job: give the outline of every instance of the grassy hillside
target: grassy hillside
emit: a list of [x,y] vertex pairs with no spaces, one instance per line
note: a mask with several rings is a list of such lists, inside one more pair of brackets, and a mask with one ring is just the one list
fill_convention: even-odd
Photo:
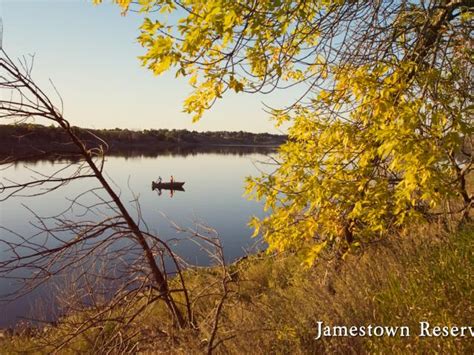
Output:
[[[262,354],[361,353],[474,353],[473,337],[461,338],[452,337],[424,338],[418,337],[420,321],[429,321],[433,326],[472,325],[474,295],[472,277],[474,270],[474,228],[470,223],[457,233],[446,233],[436,226],[411,232],[409,236],[393,238],[372,246],[362,254],[350,256],[342,266],[335,268],[332,261],[322,261],[312,269],[303,269],[293,255],[267,257],[253,256],[229,267],[232,277],[219,320],[215,352],[239,354],[246,353]],[[175,353],[204,353],[214,325],[215,307],[222,295],[219,268],[189,271],[186,275],[192,296],[196,297],[195,312],[201,327],[200,331],[174,331],[160,304],[155,304],[125,327],[110,322],[105,326],[93,327],[76,338],[64,353],[86,352],[95,353],[106,350],[106,344],[120,329],[122,340],[130,334],[130,342],[121,344],[123,350]],[[48,328],[39,334],[20,334],[2,339],[3,354],[35,349],[40,353],[49,353],[51,345],[73,330],[71,319],[78,319],[86,315],[75,314],[67,317],[56,326]],[[334,337],[315,340],[317,321],[322,321],[328,325],[359,325],[410,326],[411,337]]]

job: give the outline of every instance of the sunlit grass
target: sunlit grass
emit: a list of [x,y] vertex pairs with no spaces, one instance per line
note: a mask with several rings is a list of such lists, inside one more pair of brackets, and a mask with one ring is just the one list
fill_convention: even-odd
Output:
[[[468,224],[459,233],[445,234],[436,226],[414,231],[409,236],[390,239],[370,247],[364,254],[350,256],[337,272],[331,261],[322,261],[312,269],[303,269],[295,256],[263,257],[259,256],[251,257],[230,267],[233,280],[230,284],[231,291],[221,315],[218,339],[226,339],[216,348],[217,353],[319,353],[323,352],[340,353],[382,352],[401,353],[413,352],[422,353],[470,353],[474,350],[472,339],[451,337],[419,338],[419,321],[428,321],[434,325],[470,325],[473,307],[472,275],[474,271],[473,224]],[[184,353],[203,352],[210,333],[212,311],[219,297],[219,271],[207,268],[186,273],[191,294],[196,300],[194,307],[196,318],[201,327],[200,331],[174,331],[168,315],[158,302],[130,324],[129,333],[137,335],[131,339],[128,349]],[[329,325],[365,325],[410,326],[411,337],[336,337],[314,340],[317,320]],[[2,354],[31,349],[65,335],[70,329],[60,324],[44,333],[9,337],[2,340]],[[92,341],[105,343],[109,335],[115,331],[111,322],[106,329],[93,329],[76,338],[68,348],[70,352],[92,352]],[[39,352],[46,353],[52,348],[42,347]],[[86,317],[86,313],[74,317]]]

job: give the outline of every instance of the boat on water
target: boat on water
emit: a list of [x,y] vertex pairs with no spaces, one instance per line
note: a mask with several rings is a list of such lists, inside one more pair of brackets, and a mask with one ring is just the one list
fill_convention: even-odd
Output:
[[160,189],[179,190],[184,191],[183,186],[185,182],[158,182],[152,181],[152,189]]

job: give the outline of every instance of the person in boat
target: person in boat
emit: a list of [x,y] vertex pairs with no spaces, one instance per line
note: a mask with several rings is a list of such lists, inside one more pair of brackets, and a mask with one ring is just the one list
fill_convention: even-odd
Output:
[[170,183],[173,184],[174,180],[173,174],[172,176],[171,174]]
[[160,184],[162,183],[162,179],[160,175],[157,182],[159,183],[157,184]]

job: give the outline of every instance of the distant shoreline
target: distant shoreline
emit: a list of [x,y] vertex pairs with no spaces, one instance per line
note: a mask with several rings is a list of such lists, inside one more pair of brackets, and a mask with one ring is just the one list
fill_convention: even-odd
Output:
[[[165,129],[136,131],[117,129],[97,130],[74,127],[77,135],[85,142],[88,149],[97,148],[101,146],[107,147],[107,153],[113,155],[156,155],[162,153],[192,154],[202,152],[219,152],[232,154],[232,150],[235,150],[235,154],[258,151],[273,151],[286,141],[287,136],[266,133],[230,132],[225,131],[215,132],[200,132],[184,130],[169,130]],[[78,149],[71,143],[63,130],[58,127],[28,124],[19,124],[15,125],[0,125],[0,156],[8,156],[23,159],[55,155],[74,155]],[[106,141],[106,146],[102,140]]]

